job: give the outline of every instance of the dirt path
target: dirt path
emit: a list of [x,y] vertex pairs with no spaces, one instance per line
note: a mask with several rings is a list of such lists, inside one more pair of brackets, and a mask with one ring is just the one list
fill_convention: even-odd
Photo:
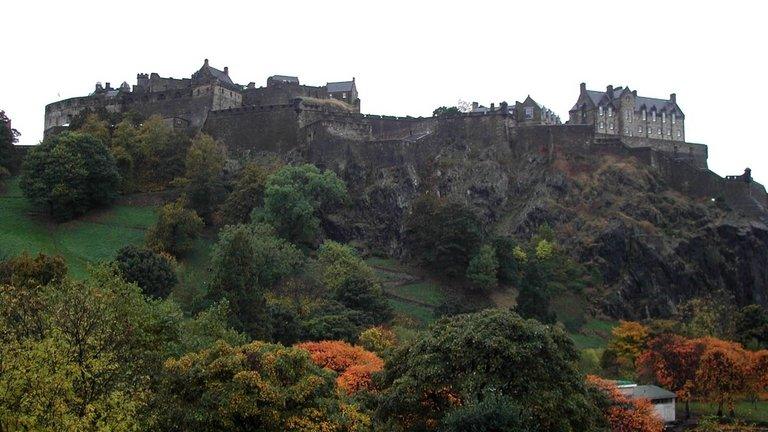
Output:
[[434,310],[435,305],[403,296],[396,292],[397,288],[408,285],[421,283],[426,280],[422,277],[401,271],[397,271],[379,266],[370,265],[380,275],[385,275],[381,281],[382,287],[386,296],[398,300]]

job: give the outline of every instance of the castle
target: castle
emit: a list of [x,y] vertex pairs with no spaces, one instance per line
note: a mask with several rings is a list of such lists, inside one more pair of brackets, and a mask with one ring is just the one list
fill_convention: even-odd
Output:
[[237,160],[264,153],[297,156],[317,164],[344,171],[360,165],[377,170],[406,165],[434,164],[433,158],[443,146],[457,144],[477,149],[490,143],[510,147],[506,151],[532,151],[550,158],[557,154],[578,158],[603,152],[632,156],[657,168],[664,179],[681,192],[705,199],[724,198],[731,207],[763,217],[768,215],[768,198],[762,185],[752,180],[750,173],[722,178],[707,169],[707,145],[685,142],[684,115],[673,92],[668,99],[645,98],[626,87],[607,86],[606,91],[590,91],[582,82],[576,103],[569,112],[569,119],[564,125],[556,114],[528,96],[523,102],[491,104],[487,108],[476,103],[466,112],[428,117],[403,117],[362,114],[355,79],[318,86],[302,85],[295,76],[275,75],[269,77],[265,87],[256,87],[254,82],[242,86],[232,81],[228,68],[216,69],[205,60],[203,66],[188,78],[165,78],[155,74],[138,74],[134,88],[124,82],[117,88],[98,84],[92,94],[51,103],[45,107],[45,134],[56,133],[84,110],[104,109],[110,112],[137,111],[145,116],[159,115],[175,128],[192,132],[203,131],[225,144],[229,158]]

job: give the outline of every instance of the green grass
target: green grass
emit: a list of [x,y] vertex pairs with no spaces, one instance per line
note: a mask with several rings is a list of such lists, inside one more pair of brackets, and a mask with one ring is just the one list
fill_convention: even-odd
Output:
[[393,258],[369,257],[365,261],[368,265],[396,272],[408,272],[409,270],[408,266],[400,262]]
[[389,302],[396,315],[402,315],[414,321],[418,327],[423,327],[434,321],[435,317],[432,309],[427,307],[396,299],[389,298]]
[[[749,401],[742,401],[735,404],[735,418],[749,422],[755,422],[764,423],[768,422],[768,401],[758,401],[754,403]],[[713,403],[695,402],[690,403],[691,414],[695,416],[715,415],[717,412],[717,405]],[[685,405],[683,401],[676,404],[676,415],[678,419],[683,419],[685,415]],[[724,407],[724,414],[727,414],[727,407]]]
[[445,298],[445,294],[440,287],[440,286],[432,282],[426,281],[395,287],[389,288],[386,290],[404,298],[413,300],[434,306],[438,306]]
[[97,210],[79,219],[60,224],[56,224],[43,215],[24,198],[19,188],[17,178],[8,182],[6,190],[0,196],[0,253],[10,257],[25,252],[32,254],[42,253],[62,255],[66,261],[72,274],[77,277],[84,277],[89,264],[112,259],[118,249],[129,244],[139,244],[143,242],[145,231],[155,221],[155,207],[140,207],[116,206],[102,210]]
[[595,319],[588,319],[578,332],[573,332],[570,334],[575,344],[578,349],[595,348],[605,348],[612,332],[610,331],[618,324],[614,322]]

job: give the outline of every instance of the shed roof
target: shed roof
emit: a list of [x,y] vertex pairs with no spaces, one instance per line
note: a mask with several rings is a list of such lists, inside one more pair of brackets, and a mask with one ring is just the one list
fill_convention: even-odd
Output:
[[619,388],[619,391],[628,396],[635,398],[642,398],[651,400],[676,398],[676,394],[660,387],[653,385],[637,385],[639,386],[627,387],[623,387]]

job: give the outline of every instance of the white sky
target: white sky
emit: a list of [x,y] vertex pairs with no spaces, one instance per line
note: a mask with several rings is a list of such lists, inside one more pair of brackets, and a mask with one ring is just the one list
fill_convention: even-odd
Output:
[[586,81],[589,89],[604,89],[607,84],[628,85],[644,96],[667,98],[674,91],[685,114],[687,141],[709,144],[709,166],[719,174],[739,174],[749,165],[757,179],[768,183],[765,130],[762,120],[768,98],[766,55],[768,4],[760,1],[697,2],[644,0],[631,2],[609,1],[398,1],[246,1],[242,2],[142,1],[63,1],[7,0],[0,7],[0,39],[3,47],[0,64],[0,106],[22,133],[21,144],[35,144],[42,138],[44,106],[51,101],[88,94],[97,81],[135,84],[137,72],[157,72],[162,76],[189,77],[208,57],[215,68],[229,66],[230,75],[237,83],[264,85],[269,74],[298,75],[302,83],[317,85],[356,77],[364,113],[427,116],[439,105],[454,105],[458,100],[492,102],[523,100],[528,94],[560,115],[564,121],[577,97],[579,82]]

